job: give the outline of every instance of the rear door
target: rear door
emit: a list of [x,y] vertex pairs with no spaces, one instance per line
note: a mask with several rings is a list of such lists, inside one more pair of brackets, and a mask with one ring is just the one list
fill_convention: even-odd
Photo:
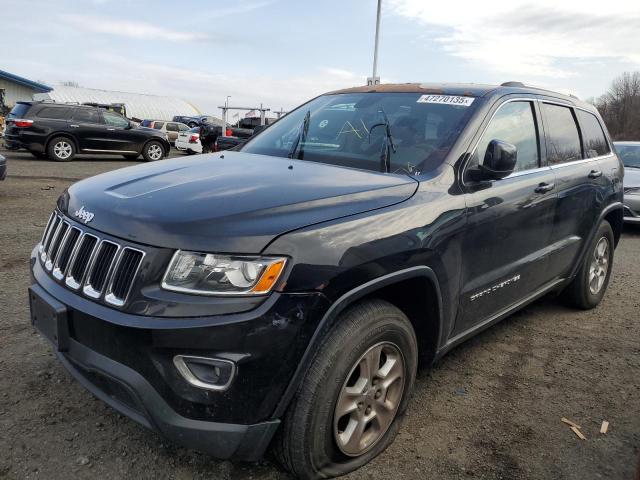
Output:
[[167,122],[166,125],[166,132],[170,143],[175,143],[179,133],[179,124],[171,122]]
[[105,126],[99,110],[95,108],[85,107],[77,107],[73,109],[72,117],[69,125],[71,132],[76,139],[80,150],[91,151],[98,151],[103,149],[103,139],[105,132]]
[[[453,334],[459,334],[489,320],[548,284],[546,249],[550,240],[556,203],[555,178],[552,169],[542,165],[544,147],[541,134],[539,113],[536,98],[508,99],[494,109],[491,119],[477,142],[465,171],[464,181],[467,192],[465,196],[468,215],[468,226],[464,241],[461,279],[460,313]],[[502,140],[517,147],[516,171],[504,179],[474,183],[467,172],[482,163],[488,144],[493,140]]]
[[541,107],[547,151],[547,162],[555,174],[558,198],[551,241],[552,252],[550,252],[549,273],[558,278],[568,275],[577,258],[581,248],[589,236],[595,220],[602,208],[603,196],[599,194],[604,182],[602,169],[597,159],[598,155],[593,152],[587,153],[583,144],[583,133],[580,129],[577,119],[577,110],[571,105],[554,100],[542,100]]

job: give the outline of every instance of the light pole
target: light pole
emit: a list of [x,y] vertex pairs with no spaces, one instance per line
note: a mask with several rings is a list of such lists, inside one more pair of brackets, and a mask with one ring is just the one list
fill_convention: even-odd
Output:
[[226,137],[227,122],[227,114],[228,110],[229,100],[232,97],[227,95],[225,103],[225,107],[223,110],[223,125],[221,131],[221,135],[222,137]]
[[375,34],[374,54],[373,63],[373,69],[372,73],[371,84],[374,85],[379,81],[376,76],[377,76],[377,64],[379,41],[379,36],[381,13],[381,8],[382,0],[378,0],[377,7],[376,27]]

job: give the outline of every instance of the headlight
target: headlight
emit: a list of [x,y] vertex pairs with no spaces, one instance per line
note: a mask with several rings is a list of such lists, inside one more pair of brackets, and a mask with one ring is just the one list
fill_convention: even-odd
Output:
[[256,295],[269,293],[285,268],[286,259],[282,257],[261,257],[233,256],[190,252],[178,250],[174,255],[163,278],[162,287],[168,290],[203,295]]

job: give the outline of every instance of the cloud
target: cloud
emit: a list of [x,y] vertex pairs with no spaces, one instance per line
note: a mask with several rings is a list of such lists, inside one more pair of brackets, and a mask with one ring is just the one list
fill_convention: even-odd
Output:
[[410,19],[432,29],[432,37],[444,52],[482,65],[492,71],[515,76],[559,78],[577,75],[576,65],[586,61],[613,60],[640,65],[640,13],[636,2],[621,0],[609,0],[604,8],[601,0],[566,0],[562,2],[555,0],[513,0],[507,3],[501,0],[488,0],[473,3],[454,0],[439,8],[421,0],[391,0],[390,9],[393,14]]
[[63,22],[75,28],[83,31],[124,37],[138,39],[145,39],[162,40],[174,42],[189,42],[206,40],[210,37],[204,34],[191,32],[183,32],[164,28],[153,25],[149,23],[119,19],[111,17],[94,15],[72,14],[64,14],[59,16]]

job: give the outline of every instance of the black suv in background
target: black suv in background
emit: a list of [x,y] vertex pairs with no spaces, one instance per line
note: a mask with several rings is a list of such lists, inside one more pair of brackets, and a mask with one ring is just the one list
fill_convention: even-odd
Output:
[[7,117],[4,139],[5,146],[9,149],[25,149],[31,152],[34,156],[59,161],[71,161],[77,153],[106,154],[121,154],[132,161],[142,155],[146,161],[160,160],[170,151],[170,145],[165,134],[152,129],[139,127],[117,113],[107,111],[99,107],[41,102],[18,102]]
[[187,125],[191,128],[198,126],[201,126],[205,124],[210,124],[218,126],[222,124],[221,120],[215,117],[207,115],[202,115],[198,116],[174,116],[172,120],[174,122],[182,123]]
[[571,97],[514,83],[503,86],[402,84],[356,88],[334,92],[309,101],[248,141],[240,150],[139,166],[103,174],[74,184],[61,197],[32,256],[31,317],[36,328],[51,341],[62,364],[90,391],[120,412],[182,444],[225,458],[257,460],[270,445],[281,464],[301,478],[325,478],[353,471],[381,453],[393,441],[412,392],[419,358],[428,365],[462,342],[546,294],[558,293],[579,309],[597,307],[607,288],[623,222],[623,169],[595,107]]

